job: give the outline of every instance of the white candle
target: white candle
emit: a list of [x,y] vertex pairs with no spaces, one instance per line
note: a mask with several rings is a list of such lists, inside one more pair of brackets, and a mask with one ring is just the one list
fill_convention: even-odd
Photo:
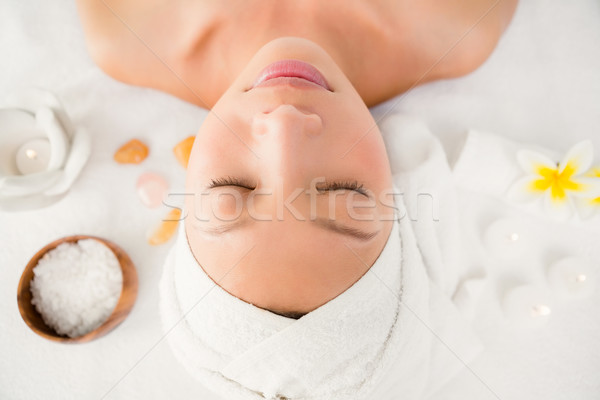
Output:
[[542,286],[527,285],[523,285],[511,289],[503,296],[503,307],[508,321],[516,328],[533,328],[542,326],[547,322],[552,313],[554,300],[552,293]]
[[593,262],[586,258],[576,256],[572,256],[562,259],[550,266],[548,273],[548,278],[549,282],[561,295],[577,297],[583,297],[591,295],[595,293],[596,279],[594,279],[594,272],[597,268]]
[[16,166],[20,173],[24,175],[45,171],[50,161],[50,142],[46,139],[33,139],[23,144],[16,152]]
[[502,260],[521,260],[524,254],[531,249],[532,244],[525,226],[521,221],[515,218],[505,218],[494,221],[487,229],[484,234],[484,244],[489,254],[493,257]]

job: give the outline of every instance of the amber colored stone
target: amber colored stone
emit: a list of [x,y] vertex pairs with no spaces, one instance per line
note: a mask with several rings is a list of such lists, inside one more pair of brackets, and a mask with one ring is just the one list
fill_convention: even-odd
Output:
[[175,156],[180,164],[185,168],[187,168],[191,152],[192,147],[196,136],[190,136],[178,143],[173,149]]
[[132,139],[117,150],[114,155],[114,160],[119,163],[124,164],[138,164],[142,162],[147,156],[149,151],[147,146],[143,143],[137,139]]
[[176,232],[179,221],[181,217],[181,209],[172,209],[162,221],[158,227],[154,229],[148,238],[148,243],[152,245],[159,245],[168,242],[174,234]]

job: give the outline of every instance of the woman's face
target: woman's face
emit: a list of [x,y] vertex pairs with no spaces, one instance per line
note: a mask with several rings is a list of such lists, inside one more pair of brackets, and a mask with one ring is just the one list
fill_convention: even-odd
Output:
[[[367,108],[347,78],[324,50],[310,41],[296,38],[282,38],[270,42],[261,49],[210,112],[197,135],[190,159],[186,184],[186,208],[186,232],[193,254],[206,273],[226,291],[247,302],[280,314],[303,314],[311,311],[342,293],[362,276],[376,260],[388,238],[394,214],[391,177],[388,160],[380,133]],[[326,81],[327,89],[302,78],[281,77],[253,87],[264,68],[282,60],[298,60],[316,67]]]

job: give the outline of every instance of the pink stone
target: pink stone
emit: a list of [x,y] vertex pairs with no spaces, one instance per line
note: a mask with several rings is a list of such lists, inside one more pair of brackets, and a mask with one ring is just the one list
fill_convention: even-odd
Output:
[[154,173],[148,172],[141,175],[138,180],[136,185],[137,193],[142,203],[149,208],[155,208],[161,205],[168,191],[168,183],[163,177]]

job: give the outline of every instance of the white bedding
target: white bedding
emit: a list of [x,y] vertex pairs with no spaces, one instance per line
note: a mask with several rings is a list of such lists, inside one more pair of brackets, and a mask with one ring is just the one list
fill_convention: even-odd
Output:
[[[86,127],[93,135],[92,157],[66,199],[46,209],[22,213],[0,213],[0,399],[215,399],[180,368],[162,337],[157,307],[157,288],[161,265],[169,245],[153,248],[146,244],[145,233],[164,215],[165,209],[147,210],[135,196],[135,181],[143,171],[156,171],[168,178],[175,193],[183,187],[184,172],[170,152],[178,141],[196,132],[206,112],[155,90],[125,86],[103,75],[88,58],[73,1],[65,0],[46,2],[8,0],[0,2],[0,96],[24,86],[41,86],[56,92],[75,123]],[[522,0],[512,23],[492,57],[475,72],[465,78],[429,83],[372,110],[377,117],[394,105],[394,111],[412,114],[425,121],[451,154],[456,153],[460,136],[470,128],[488,131],[523,142],[535,143],[561,153],[580,139],[591,138],[597,154],[600,150],[600,1]],[[68,346],[52,343],[35,335],[22,323],[16,303],[16,289],[24,265],[37,250],[58,237],[86,233],[108,238],[124,248],[136,264],[140,282],[138,300],[130,316],[112,334],[88,344]],[[547,326],[534,332],[493,337],[493,330],[487,329],[488,350],[469,367],[480,379],[466,369],[435,399],[600,399],[600,295],[597,291],[589,300],[572,303]],[[111,159],[116,148],[134,136],[150,145],[150,158],[138,166],[117,166]]]

